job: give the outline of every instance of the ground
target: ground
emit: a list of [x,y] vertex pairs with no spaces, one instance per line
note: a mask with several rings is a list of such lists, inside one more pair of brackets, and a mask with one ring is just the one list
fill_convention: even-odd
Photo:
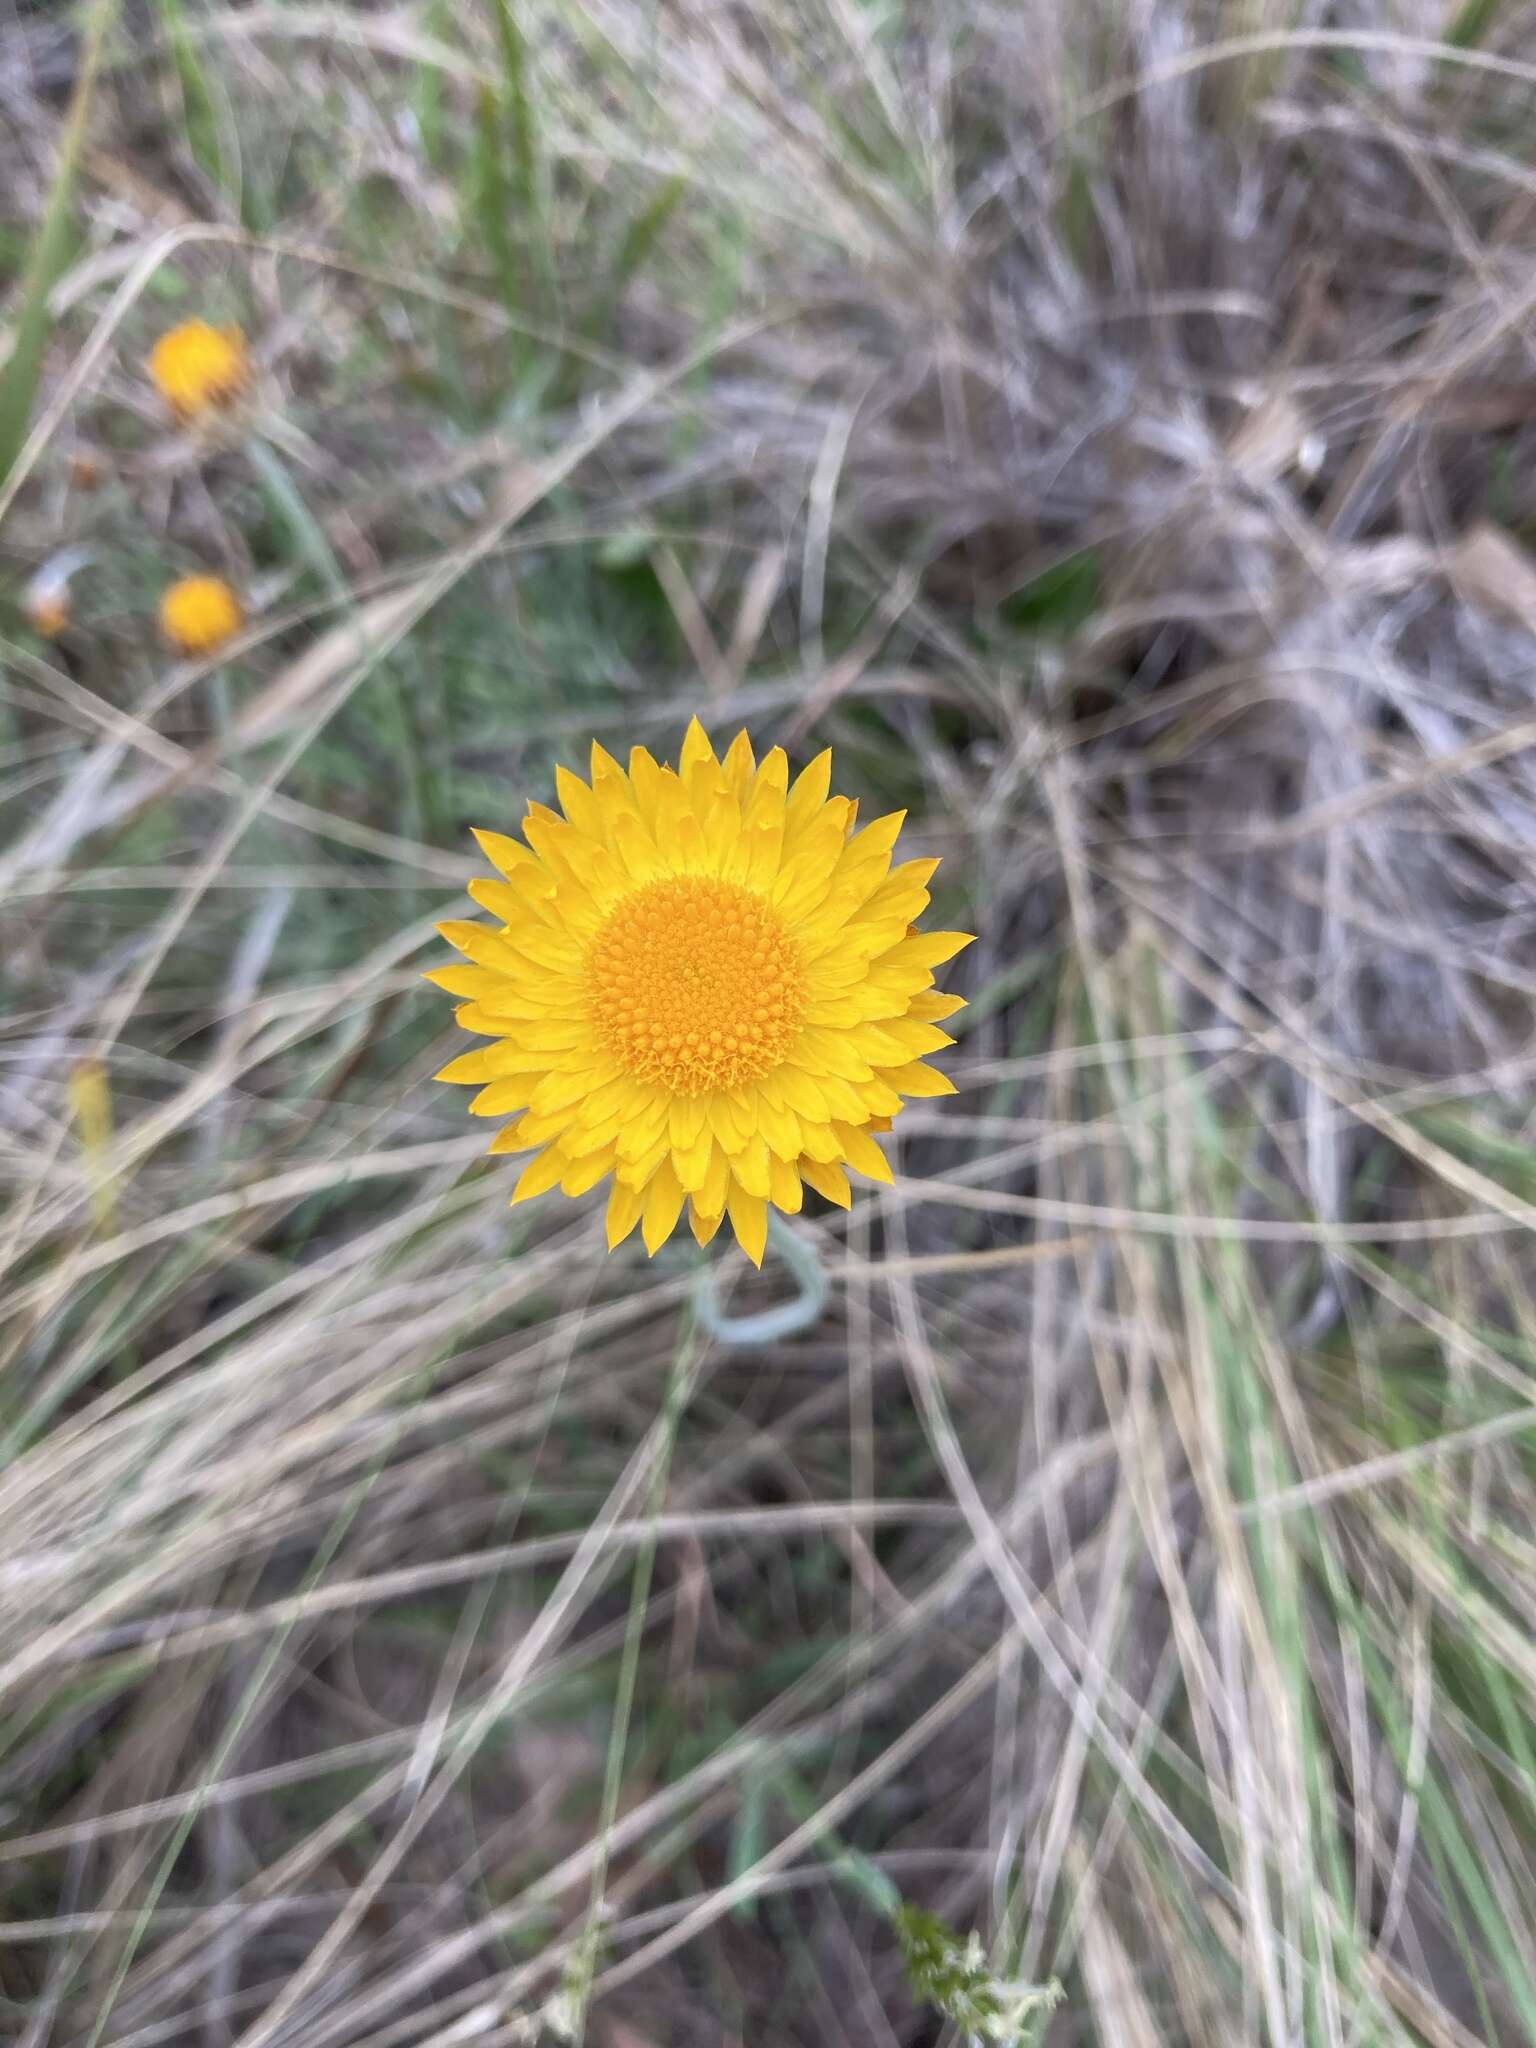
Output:
[[[0,61],[0,2032],[36,2047],[415,2048],[586,2039],[601,2047],[1026,2041],[1131,2048],[1536,2042],[1536,1552],[1533,1548],[1532,848],[1536,846],[1536,382],[1531,353],[1536,9],[1489,0],[1234,7],[1206,0],[648,5],[641,0],[407,0],[395,7],[8,2]],[[758,1277],[722,1242],[604,1251],[601,1192],[508,1206],[517,1171],[433,1074],[459,1048],[435,924],[469,914],[475,826],[511,834],[595,740],[675,759],[690,715],[805,762],[824,746],[867,817],[905,808],[904,854],[941,857],[931,921],[978,934],[953,967],[956,1097],[911,1105],[885,1140],[895,1181],[807,1209]],[[170,328],[240,330],[249,360],[205,411],[169,406],[149,359]],[[202,656],[166,645],[156,615],[168,584],[217,575],[244,622]]]

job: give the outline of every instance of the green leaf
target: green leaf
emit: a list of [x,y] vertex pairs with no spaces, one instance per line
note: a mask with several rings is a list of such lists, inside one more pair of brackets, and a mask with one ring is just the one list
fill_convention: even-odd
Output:
[[183,119],[188,146],[196,163],[217,189],[224,190],[228,182],[228,169],[220,136],[217,106],[188,30],[181,0],[156,0],[170,47],[181,91]]
[[1067,638],[1081,628],[1098,608],[1101,600],[1101,570],[1097,550],[1089,548],[1070,554],[1015,591],[999,606],[1003,622],[1010,627]]
[[936,2007],[969,2036],[1000,2048],[1028,2048],[1063,1995],[1059,1983],[1035,1986],[998,1977],[987,1960],[979,1935],[973,1931],[964,1941],[937,1916],[904,1903],[891,1917],[914,1994]]
[[1448,46],[1458,48],[1475,47],[1484,41],[1500,10],[1501,0],[1464,0],[1464,4],[1442,38]]

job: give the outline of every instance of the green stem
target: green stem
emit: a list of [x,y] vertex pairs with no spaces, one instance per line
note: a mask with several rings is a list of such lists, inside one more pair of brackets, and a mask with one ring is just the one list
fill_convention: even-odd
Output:
[[49,297],[67,259],[76,171],[84,146],[95,83],[106,36],[117,14],[116,0],[98,0],[85,31],[77,76],[61,137],[59,159],[43,216],[29,250],[19,294],[12,351],[0,369],[0,485],[8,479],[26,445],[27,427],[42,369],[50,328]]
[[298,554],[313,570],[331,595],[350,606],[350,590],[323,530],[314,517],[275,448],[258,433],[252,433],[245,450],[272,507],[287,530]]

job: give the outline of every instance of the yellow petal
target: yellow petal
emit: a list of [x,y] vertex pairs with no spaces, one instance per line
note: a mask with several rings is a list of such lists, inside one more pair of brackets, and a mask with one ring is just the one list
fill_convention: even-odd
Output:
[[940,863],[935,859],[907,861],[891,869],[859,907],[860,920],[878,919],[891,914],[904,916],[908,922],[913,922],[928,902],[927,884]]
[[669,1161],[663,1159],[645,1188],[642,1213],[642,1233],[648,1254],[653,1254],[671,1233],[677,1221],[683,1202],[683,1191]]
[[794,1164],[775,1157],[770,1160],[770,1181],[769,1198],[776,1207],[788,1214],[798,1213],[802,1206],[803,1193],[800,1174]]
[[722,760],[722,765],[729,786],[738,798],[744,795],[750,783],[755,767],[753,751],[747,732],[743,728],[734,738]]
[[915,1020],[931,1022],[947,1018],[966,1006],[966,1000],[960,996],[934,991],[914,996],[908,1014]]
[[884,1154],[864,1129],[840,1122],[834,1125],[834,1130],[842,1145],[847,1164],[867,1177],[882,1183],[891,1184],[893,1177],[891,1168]]
[[687,1097],[672,1097],[669,1114],[669,1126],[673,1146],[680,1151],[692,1147],[707,1129],[707,1098],[703,1096]]
[[974,935],[961,932],[940,930],[918,933],[904,940],[895,951],[895,956],[903,965],[918,964],[930,969],[949,960],[974,941]]
[[558,1184],[569,1163],[556,1145],[551,1145],[526,1166],[513,1192],[511,1202],[515,1205],[545,1192]]
[[491,971],[471,966],[455,965],[427,971],[422,975],[424,979],[456,996],[472,998],[484,997],[500,985],[500,978]]
[[723,1212],[711,1213],[701,1210],[696,1200],[690,1203],[689,1221],[694,1237],[700,1246],[706,1246],[713,1238],[722,1220]]
[[728,1157],[719,1145],[714,1144],[708,1166],[695,1205],[718,1219],[725,1207],[730,1181],[730,1166]]
[[625,1156],[616,1145],[618,1156],[616,1175],[632,1186],[645,1187],[661,1166],[669,1160],[669,1144],[664,1134],[637,1154]]
[[802,1123],[802,1155],[823,1163],[839,1160],[842,1155],[842,1145],[830,1122],[816,1122],[806,1121]]
[[637,1159],[658,1142],[667,1143],[667,1103],[663,1100],[638,1103],[621,1129],[616,1148],[621,1159]]
[[848,840],[844,857],[845,861],[862,862],[888,856],[896,841],[907,815],[905,809],[882,816],[873,821]]
[[[828,1120],[829,1112],[825,1098],[818,1081],[800,1069],[786,1067],[773,1076],[773,1086],[779,1100],[803,1118],[824,1122]],[[770,1092],[765,1085],[764,1094]]]
[[797,831],[807,824],[826,800],[830,784],[832,757],[830,747],[815,757],[799,774],[788,794],[786,823],[791,831]]
[[895,1086],[890,1085],[890,1072],[882,1070],[872,1082],[862,1085],[857,1092],[863,1107],[863,1116],[858,1120],[867,1121],[875,1117],[893,1117],[899,1113],[903,1105]]
[[483,1084],[508,1078],[520,1072],[541,1073],[546,1063],[537,1056],[530,1058],[504,1040],[496,1044],[459,1055],[438,1071],[434,1078],[439,1081],[460,1084]]
[[666,873],[666,864],[654,840],[640,817],[630,811],[622,811],[612,820],[611,837],[614,852],[632,883],[640,884],[657,878]]
[[609,1073],[589,1066],[580,1066],[573,1068],[558,1068],[547,1073],[534,1090],[529,1106],[538,1114],[547,1115],[573,1106],[611,1077]]
[[762,1197],[751,1195],[733,1178],[727,1206],[733,1229],[741,1249],[754,1265],[760,1268],[766,1243],[767,1203]]
[[518,1143],[511,1149],[522,1149],[554,1143],[563,1137],[569,1121],[565,1115],[539,1116],[527,1111],[519,1118],[515,1127]]
[[601,1148],[583,1157],[571,1161],[560,1181],[561,1191],[569,1197],[577,1197],[586,1193],[611,1171],[614,1162],[612,1147]]
[[734,1176],[748,1194],[763,1198],[769,1196],[771,1181],[770,1156],[766,1142],[760,1135],[755,1135],[744,1148],[733,1156],[730,1163]]
[[640,1219],[643,1206],[643,1192],[616,1182],[610,1193],[605,1219],[605,1231],[608,1248],[612,1250],[628,1236]]
[[[926,1053],[940,1050],[954,1043],[954,1038],[934,1025],[906,1019],[893,1019],[878,1027],[883,1048],[893,1046],[897,1048],[897,1064],[903,1064]],[[866,1034],[871,1027],[866,1027],[853,1035],[862,1050],[866,1049]],[[874,1064],[888,1066],[893,1064],[887,1051],[883,1057],[873,1059]]]
[[687,1146],[679,1147],[674,1123],[671,1140],[673,1166],[681,1186],[688,1194],[697,1193],[704,1185],[713,1156],[717,1149],[714,1138],[706,1125]]
[[510,877],[537,866],[533,856],[527,847],[505,835],[472,827],[474,837],[488,860],[504,875]]
[[[470,920],[454,920],[439,922],[434,928],[448,943],[480,965],[494,966],[507,957],[507,950],[498,937],[485,926]],[[488,949],[492,958],[483,960],[478,956]]]
[[718,766],[712,746],[698,717],[694,715],[690,719],[679,756],[679,772],[686,781],[688,771],[697,764],[704,763]]
[[603,821],[602,810],[589,786],[567,768],[557,765],[555,771],[556,793],[566,819],[584,835],[600,840],[603,836]]
[[919,1098],[928,1098],[952,1095],[957,1092],[954,1084],[947,1076],[920,1061],[915,1061],[901,1067],[882,1071],[882,1078],[904,1095]]
[[851,1191],[845,1172],[837,1163],[824,1163],[805,1156],[800,1162],[800,1172],[805,1181],[835,1205],[847,1209],[851,1204]]
[[589,757],[589,774],[594,791],[601,784],[616,788],[627,780],[621,767],[615,758],[595,739],[591,742]]
[[496,1081],[481,1089],[469,1104],[470,1113],[479,1116],[502,1116],[527,1107],[529,1084],[516,1080]]
[[499,919],[504,926],[512,927],[520,923],[525,914],[525,903],[511,883],[478,876],[471,879],[467,885],[467,892],[473,901]]
[[801,1122],[798,1116],[785,1105],[771,1103],[758,1091],[755,1112],[758,1128],[774,1155],[782,1160],[793,1161],[803,1149],[801,1139]]
[[814,1071],[820,1083],[829,1075],[856,1082],[869,1079],[870,1063],[861,1055],[858,1036],[817,1027],[804,1028],[789,1055],[801,1070]]
[[730,1098],[724,1091],[718,1091],[707,1098],[709,1127],[720,1144],[727,1152],[735,1152],[745,1141],[748,1131],[742,1128]]
[[542,805],[531,804],[523,828],[525,838],[539,858],[560,877],[567,877],[578,882],[584,878],[594,846],[561,816]]
[[733,878],[762,893],[770,891],[781,866],[784,829],[783,818],[745,820],[732,873]]
[[781,802],[788,787],[788,759],[782,747],[774,747],[763,759],[754,778],[753,795]]
[[631,787],[641,819],[648,824],[654,819],[659,804],[662,784],[662,770],[646,748],[636,746],[630,750],[628,769]]

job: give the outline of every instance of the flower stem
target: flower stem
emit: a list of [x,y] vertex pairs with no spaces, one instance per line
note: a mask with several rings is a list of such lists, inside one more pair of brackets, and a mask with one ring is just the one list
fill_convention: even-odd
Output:
[[715,1265],[701,1268],[693,1301],[700,1325],[717,1343],[727,1346],[753,1346],[775,1341],[812,1327],[820,1317],[829,1295],[829,1279],[815,1243],[793,1230],[777,1212],[770,1210],[768,1218],[768,1242],[777,1250],[796,1281],[799,1290],[793,1298],[762,1311],[738,1317],[725,1317],[719,1306]]

